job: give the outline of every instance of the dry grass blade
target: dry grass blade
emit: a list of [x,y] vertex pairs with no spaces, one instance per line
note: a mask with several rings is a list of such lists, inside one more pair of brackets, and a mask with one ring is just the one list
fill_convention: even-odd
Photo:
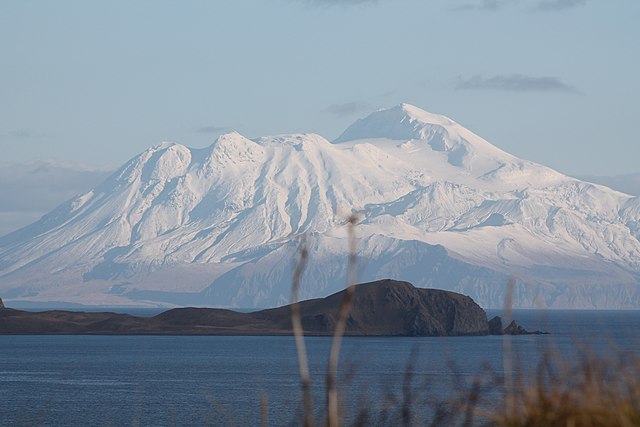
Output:
[[412,385],[414,366],[414,362],[417,356],[415,349],[412,351],[405,368],[405,372],[403,380],[402,395],[402,405],[401,414],[403,427],[409,427],[412,423],[412,407],[414,403]]
[[464,411],[464,420],[462,426],[465,427],[469,427],[473,426],[473,422],[476,409],[476,407],[480,399],[480,390],[481,386],[480,381],[477,377],[473,382],[471,386],[470,390],[466,398],[465,406]]
[[553,361],[547,360],[542,363],[539,370],[537,383],[519,390],[516,411],[496,417],[491,425],[500,426],[570,426],[593,427],[630,427],[640,425],[640,361],[634,356],[630,359],[623,357],[616,359],[604,358],[600,356],[593,355],[585,357],[578,365],[566,371],[558,370]]
[[269,425],[269,414],[268,407],[269,409],[268,397],[267,395],[264,391],[261,395],[261,425],[264,427],[268,427]]
[[[506,409],[507,413],[513,413],[515,410],[515,401],[513,377],[513,361],[511,349],[511,339],[510,335],[506,334],[502,336],[503,342],[503,370],[504,376],[505,398]],[[507,319],[511,319],[512,315],[513,301],[513,296],[515,291],[516,281],[515,277],[510,277],[508,282],[506,291],[504,312]]]
[[350,310],[355,289],[356,275],[356,247],[355,226],[358,219],[356,215],[351,215],[348,220],[349,257],[348,274],[348,282],[340,308],[339,315],[333,337],[330,353],[326,380],[327,392],[327,419],[329,427],[335,427],[339,426],[339,421],[338,400],[336,383],[337,369],[342,338],[344,334],[348,317]]
[[311,392],[311,385],[306,348],[304,340],[304,333],[301,320],[298,298],[302,274],[306,266],[308,258],[308,249],[306,244],[306,240],[303,240],[300,247],[298,260],[293,275],[291,300],[292,298],[291,311],[292,327],[294,332],[303,398],[304,422],[304,427],[311,427],[313,424],[313,412]]

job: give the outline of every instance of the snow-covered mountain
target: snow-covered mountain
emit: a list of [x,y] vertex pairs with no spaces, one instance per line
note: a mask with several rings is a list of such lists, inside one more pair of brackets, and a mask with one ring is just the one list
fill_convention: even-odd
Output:
[[68,302],[99,305],[141,305],[186,304],[250,307],[289,303],[291,274],[303,235],[310,250],[310,259],[300,298],[328,295],[345,286],[347,264],[346,218],[354,211],[362,218],[357,228],[359,281],[390,277],[413,282],[416,286],[448,289],[468,294],[485,307],[502,307],[509,274],[518,278],[513,304],[520,307],[640,308],[640,199],[610,189],[571,178],[543,166],[507,154],[450,119],[404,104],[359,119],[332,143],[316,134],[283,135],[248,139],[237,133],[223,134],[207,149],[191,149],[178,144],[164,143],[149,149],[127,163],[100,185],[58,207],[36,223],[0,238],[0,295],[8,302],[19,300]]
[[636,173],[634,174],[627,174],[611,176],[600,176],[594,175],[577,177],[580,179],[590,182],[597,183],[628,194],[636,196],[640,196],[640,173]]

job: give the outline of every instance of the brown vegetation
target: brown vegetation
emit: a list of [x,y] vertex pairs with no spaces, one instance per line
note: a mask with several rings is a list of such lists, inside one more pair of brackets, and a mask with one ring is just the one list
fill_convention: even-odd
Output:
[[[525,378],[522,374],[512,375],[513,358],[509,333],[527,332],[513,323],[503,330],[504,373],[479,374],[473,382],[460,390],[457,397],[443,402],[435,402],[429,419],[419,419],[416,409],[430,399],[419,401],[412,385],[412,362],[408,362],[402,386],[402,396],[380,404],[374,408],[362,407],[350,424],[354,426],[382,425],[397,426],[429,425],[435,426],[543,427],[640,427],[640,359],[637,355],[619,356],[613,359],[585,352],[586,356],[577,364],[566,364],[561,358],[550,353],[541,361],[536,378]],[[340,340],[345,331],[353,296],[353,291],[345,293],[334,335],[327,376],[327,404],[325,417],[321,423],[333,427],[345,424],[338,410],[338,399],[335,381]],[[303,418],[305,427],[313,426],[312,407],[306,355],[302,347],[298,352],[301,371],[306,370],[306,376],[302,376],[302,387],[305,401]],[[355,239],[354,234],[355,218],[351,217],[348,224],[351,238],[350,248],[348,289],[353,289],[355,266]],[[304,264],[300,263],[294,279],[294,288],[297,295]],[[509,280],[506,307],[509,314],[511,306],[510,299],[514,284],[514,278]],[[293,324],[302,324],[299,310],[292,310]],[[301,327],[295,328],[297,344],[304,345]],[[491,325],[496,331],[502,328],[500,318],[495,318],[499,326]]]

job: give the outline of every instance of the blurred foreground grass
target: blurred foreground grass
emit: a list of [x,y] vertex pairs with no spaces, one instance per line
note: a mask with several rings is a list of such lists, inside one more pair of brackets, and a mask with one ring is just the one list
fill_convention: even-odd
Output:
[[[640,358],[637,354],[623,353],[606,355],[585,352],[580,360],[564,360],[562,355],[548,352],[534,370],[515,368],[512,372],[513,378],[489,370],[477,373],[473,379],[451,385],[451,395],[440,398],[423,384],[416,385],[413,376],[415,372],[411,362],[407,363],[404,377],[391,387],[395,392],[358,400],[346,395],[355,390],[347,384],[341,384],[340,406],[337,418],[330,420],[323,404],[315,406],[309,414],[302,409],[290,425],[319,426],[420,426],[555,427],[640,427]],[[455,378],[456,368],[451,366],[451,375]],[[268,420],[264,419],[263,425],[269,425]]]
[[[363,402],[359,408],[344,408],[344,396],[339,399],[336,375],[340,344],[351,305],[356,277],[356,244],[355,229],[358,219],[354,214],[347,219],[350,255],[348,261],[348,282],[335,331],[326,376],[326,410],[318,412],[312,403],[308,364],[297,302],[298,291],[308,255],[305,240],[301,245],[300,256],[295,269],[292,287],[292,319],[298,352],[303,408],[297,425],[308,427],[319,425],[334,427],[345,425],[360,426],[432,426],[543,427],[640,427],[640,355],[612,352],[596,354],[586,349],[579,360],[564,360],[563,355],[548,351],[534,370],[536,376],[525,375],[511,351],[510,336],[503,335],[503,373],[481,372],[468,384],[458,384],[455,393],[444,401],[432,401],[425,392],[413,388],[412,360],[408,361],[399,397],[392,395],[380,402]],[[507,313],[511,311],[515,278],[510,278],[504,307]],[[345,420],[345,413],[356,414],[354,420]],[[268,419],[262,417],[263,425],[268,425]],[[424,411],[424,405],[431,406],[431,410]]]

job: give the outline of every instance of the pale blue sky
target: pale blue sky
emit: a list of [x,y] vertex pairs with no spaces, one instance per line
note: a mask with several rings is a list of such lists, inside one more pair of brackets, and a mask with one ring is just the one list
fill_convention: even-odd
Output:
[[640,172],[639,104],[640,94],[640,0],[351,0],[117,1],[4,1],[0,5],[0,161],[18,162],[39,159],[116,166],[150,146],[166,139],[194,147],[208,146],[220,131],[234,129],[249,137],[290,132],[316,132],[332,140],[352,121],[376,109],[407,101],[427,110],[447,115],[506,151],[550,166],[569,174],[607,175]]

